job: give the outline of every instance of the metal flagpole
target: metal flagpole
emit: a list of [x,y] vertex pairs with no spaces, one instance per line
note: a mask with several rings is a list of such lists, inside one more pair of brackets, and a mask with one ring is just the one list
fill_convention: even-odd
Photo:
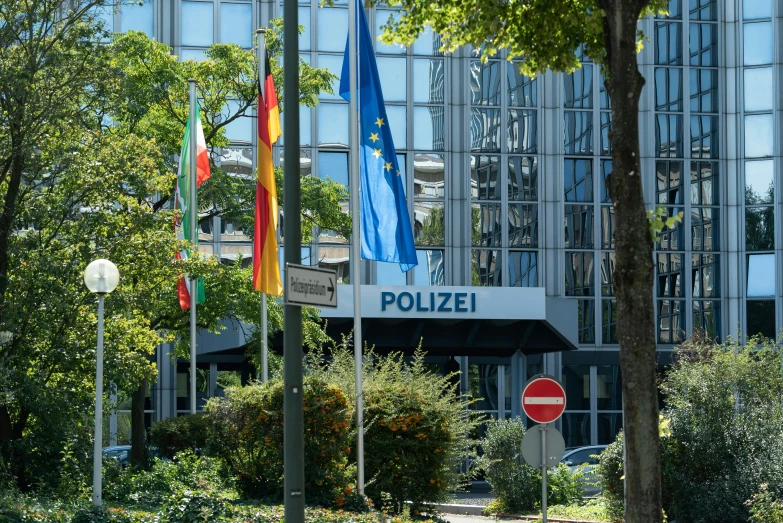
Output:
[[[268,380],[268,321],[267,298],[266,293],[261,293],[261,370],[259,378],[265,384]],[[259,88],[262,99],[264,95],[263,91],[265,79],[266,50],[265,45],[265,29],[261,28],[256,31],[257,36],[258,54],[258,68]],[[257,112],[259,119],[261,115]]]
[[358,21],[357,0],[349,0],[349,57],[350,119],[351,167],[350,186],[352,225],[351,254],[351,277],[353,285],[355,377],[356,385],[356,415],[357,437],[356,447],[357,463],[357,490],[360,495],[364,495],[364,465],[363,420],[362,351],[363,347],[361,321],[361,247],[359,195],[360,191],[360,182],[358,102],[358,69],[357,65],[358,51],[357,29]]
[[[197,237],[198,213],[196,195],[196,169],[198,122],[195,121],[197,99],[196,94],[196,79],[189,79],[190,97],[190,112],[189,119],[190,123],[189,138],[189,188],[190,196],[189,200],[190,226],[190,234],[193,245],[191,249],[191,256],[198,256],[198,248],[196,247]],[[198,282],[197,278],[190,277],[190,376],[191,414],[196,414],[196,316]]]

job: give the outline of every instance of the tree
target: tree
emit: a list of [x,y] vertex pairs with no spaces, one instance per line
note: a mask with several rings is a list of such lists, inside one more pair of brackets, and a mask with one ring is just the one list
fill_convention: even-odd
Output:
[[639,100],[645,81],[639,71],[636,56],[641,44],[641,36],[637,28],[638,18],[666,8],[664,0],[531,0],[519,2],[488,2],[484,0],[393,0],[388,4],[403,8],[399,18],[390,20],[385,27],[384,40],[411,44],[427,25],[441,36],[442,50],[453,51],[466,43],[482,49],[483,57],[496,55],[500,49],[506,49],[509,57],[523,57],[522,73],[533,75],[547,70],[572,71],[579,66],[579,56],[582,52],[601,65],[606,77],[605,85],[611,99],[612,113],[611,143],[614,170],[609,183],[616,220],[616,263],[614,275],[618,316],[617,335],[621,347],[620,358],[623,380],[625,440],[628,454],[626,473],[626,522],[657,522],[661,519],[660,455],[657,424],[658,408],[655,369],[655,338],[653,296],[653,244],[644,205],[640,171],[638,118]]

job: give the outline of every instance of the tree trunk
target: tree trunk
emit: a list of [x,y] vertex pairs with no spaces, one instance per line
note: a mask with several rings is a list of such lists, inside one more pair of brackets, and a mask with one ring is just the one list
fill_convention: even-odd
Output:
[[658,431],[658,400],[656,378],[656,351],[653,294],[654,273],[652,240],[643,197],[639,141],[639,100],[645,81],[638,69],[636,45],[638,19],[646,1],[600,0],[606,14],[603,19],[607,74],[606,87],[611,99],[612,115],[611,138],[613,169],[609,185],[616,219],[616,262],[614,277],[618,314],[618,333],[624,404],[624,439],[626,447],[625,478],[626,506],[625,521],[631,523],[660,523],[662,519],[659,436]]
[[144,378],[138,389],[135,390],[132,396],[131,417],[131,445],[130,462],[131,466],[137,469],[142,469],[147,467],[148,459],[146,448],[145,405],[146,394],[149,383],[149,378]]
[[3,461],[10,466],[10,470],[15,479],[18,488],[23,491],[27,491],[29,488],[26,475],[25,458],[25,450],[22,445],[22,438],[29,416],[29,411],[23,409],[17,421],[13,422],[7,405],[0,405],[0,455]]

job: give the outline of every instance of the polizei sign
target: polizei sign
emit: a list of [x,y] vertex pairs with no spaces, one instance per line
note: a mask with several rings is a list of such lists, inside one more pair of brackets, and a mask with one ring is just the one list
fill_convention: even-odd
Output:
[[394,307],[403,312],[413,311],[420,312],[450,312],[461,313],[476,312],[476,292],[438,292],[434,291],[426,292],[410,292],[406,291],[400,292],[383,291],[380,295],[381,303],[381,311],[386,311],[389,307]]

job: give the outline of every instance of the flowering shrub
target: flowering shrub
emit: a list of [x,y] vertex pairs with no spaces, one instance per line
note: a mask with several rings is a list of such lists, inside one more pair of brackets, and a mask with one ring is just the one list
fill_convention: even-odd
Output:
[[[284,388],[282,381],[277,380],[266,383],[227,389],[225,397],[211,399],[207,408],[215,423],[215,438],[212,444],[213,451],[223,458],[236,475],[238,488],[243,495],[258,499],[280,500],[283,493],[283,411]],[[346,395],[337,387],[309,377],[304,383],[305,476],[305,492],[308,503],[342,506],[348,503],[354,494],[351,485],[354,476],[349,468],[348,459],[352,444],[350,427],[352,408]]]

